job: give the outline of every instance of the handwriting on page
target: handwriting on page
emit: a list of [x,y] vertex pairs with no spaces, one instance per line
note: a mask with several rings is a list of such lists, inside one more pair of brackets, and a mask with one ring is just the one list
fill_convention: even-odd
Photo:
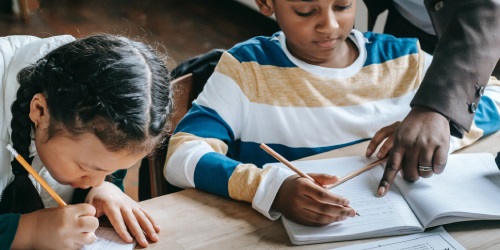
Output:
[[384,240],[374,241],[366,243],[351,245],[346,247],[338,248],[336,250],[453,250],[465,250],[465,248],[448,234],[441,226],[439,228],[423,233],[406,236],[396,237]]
[[[318,234],[323,235],[332,234],[340,236],[354,233],[373,232],[386,228],[406,226],[410,226],[411,230],[421,230],[421,226],[417,219],[404,199],[396,189],[390,192],[385,196],[381,198],[377,197],[376,192],[380,176],[373,174],[377,171],[368,171],[358,176],[354,180],[348,181],[330,190],[331,192],[349,199],[351,205],[360,215],[341,222],[334,223],[324,227],[305,227],[292,222],[288,222],[296,233],[302,234]],[[334,159],[326,161],[316,161],[312,164],[305,162],[295,162],[296,166],[300,167],[304,171],[310,173],[327,173],[339,176],[344,176],[367,163],[360,158],[352,158]]]
[[92,244],[84,247],[83,246],[83,250],[98,250],[102,249],[111,250],[124,250],[133,249],[136,243],[127,243],[123,241],[114,229],[101,227],[96,230],[97,241]]
[[[380,198],[376,196],[375,192],[378,185],[378,178],[374,176],[369,171],[357,177],[357,182],[347,182],[332,189],[331,191],[336,194],[346,197],[350,200],[350,204],[361,216],[352,218],[341,222],[342,225],[348,227],[366,227],[372,225],[376,227],[382,222],[406,220],[414,221],[414,216],[410,209],[406,205],[404,200],[399,195],[395,195],[391,192],[385,197]],[[398,209],[402,207],[406,209]]]

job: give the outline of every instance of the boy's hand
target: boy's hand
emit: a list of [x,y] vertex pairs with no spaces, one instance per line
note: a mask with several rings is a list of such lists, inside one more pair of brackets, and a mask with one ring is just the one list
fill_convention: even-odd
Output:
[[[279,190],[273,204],[273,208],[277,210],[290,219],[298,223],[311,226],[320,226],[347,219],[347,217],[355,217],[355,212],[353,208],[347,207],[350,202],[346,199],[329,192],[329,190],[322,187],[305,178],[302,178],[297,175],[292,175],[284,181]],[[325,174],[310,174],[311,177],[323,185],[333,184],[338,181],[337,177]]]
[[129,242],[134,241],[130,234],[131,233],[141,247],[148,247],[148,242],[146,237],[153,242],[158,241],[159,226],[155,223],[153,219],[140,205],[125,194],[117,187],[113,184],[105,181],[101,186],[92,188],[86,198],[86,201],[96,207],[97,211],[96,216],[99,217],[105,214],[117,232],[124,241]]
[[75,205],[71,205],[55,208],[42,209],[34,212],[22,215],[18,227],[12,247],[14,249],[79,249],[86,245],[94,243],[96,239],[95,232],[99,225],[98,219],[94,216],[96,211],[92,205],[86,204],[79,204]]

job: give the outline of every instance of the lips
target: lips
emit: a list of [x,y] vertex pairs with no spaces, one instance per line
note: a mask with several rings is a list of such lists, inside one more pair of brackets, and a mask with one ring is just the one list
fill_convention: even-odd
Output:
[[315,43],[319,45],[320,47],[325,48],[332,48],[335,44],[337,41],[337,39],[323,39],[325,40],[316,41]]

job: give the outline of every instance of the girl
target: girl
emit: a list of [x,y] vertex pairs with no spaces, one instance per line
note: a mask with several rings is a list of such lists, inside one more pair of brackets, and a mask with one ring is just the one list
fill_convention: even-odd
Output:
[[[71,249],[80,248],[95,241],[94,231],[99,225],[97,217],[105,214],[123,240],[131,243],[133,236],[141,246],[146,247],[149,240],[157,241],[158,227],[146,211],[110,182],[104,182],[105,178],[120,169],[127,169],[147,155],[163,139],[169,113],[171,109],[168,72],[163,62],[152,48],[124,37],[108,35],[97,35],[78,40],[70,36],[60,36],[43,39],[29,36],[15,36],[0,38],[0,48],[3,56],[0,60],[1,92],[3,110],[1,114],[0,169],[0,248],[52,248]],[[9,143],[29,162],[66,202],[83,202],[87,203],[58,207],[52,199],[9,154],[5,147]],[[112,181],[120,185],[121,179],[115,177]]]

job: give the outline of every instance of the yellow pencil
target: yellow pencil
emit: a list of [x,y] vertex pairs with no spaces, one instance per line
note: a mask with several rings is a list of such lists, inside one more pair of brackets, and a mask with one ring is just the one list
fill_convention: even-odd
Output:
[[14,156],[17,161],[38,181],[41,185],[54,199],[60,206],[63,206],[68,205],[62,199],[46,182],[33,168],[22,156],[18,154],[16,150],[9,144],[6,147]]

